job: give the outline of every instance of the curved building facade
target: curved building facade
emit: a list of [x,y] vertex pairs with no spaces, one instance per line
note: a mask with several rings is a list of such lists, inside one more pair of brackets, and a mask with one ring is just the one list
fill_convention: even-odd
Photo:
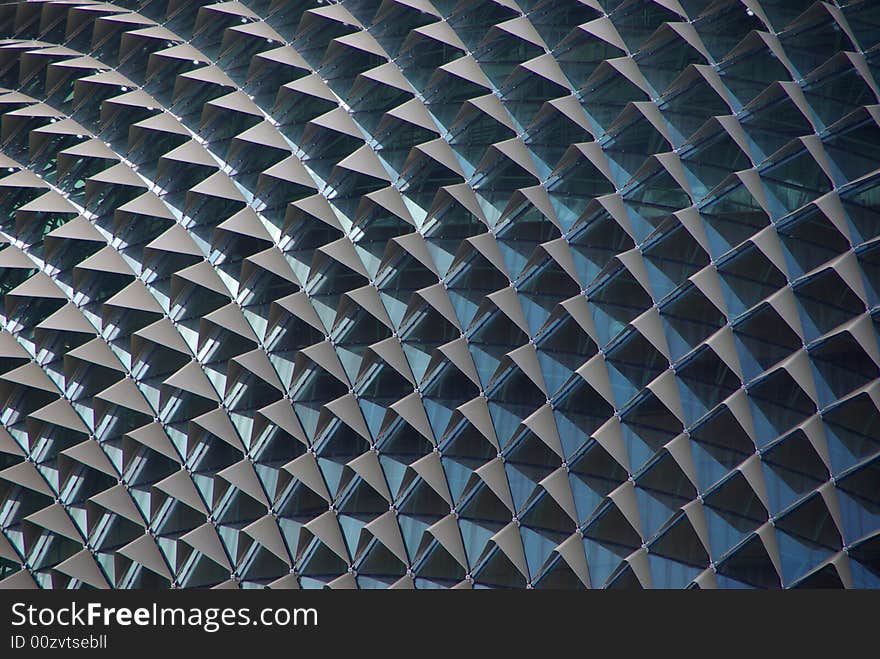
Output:
[[872,0],[262,0],[210,3],[182,0],[13,2],[0,8],[0,587],[83,588],[698,588],[880,587],[880,4]]

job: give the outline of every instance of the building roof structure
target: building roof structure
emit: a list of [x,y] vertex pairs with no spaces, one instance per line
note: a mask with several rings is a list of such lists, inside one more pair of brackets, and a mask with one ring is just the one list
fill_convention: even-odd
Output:
[[235,587],[339,588],[880,587],[880,6],[872,0],[388,0],[207,2],[134,0],[111,3],[51,1],[0,5],[0,495],[0,586],[58,588]]

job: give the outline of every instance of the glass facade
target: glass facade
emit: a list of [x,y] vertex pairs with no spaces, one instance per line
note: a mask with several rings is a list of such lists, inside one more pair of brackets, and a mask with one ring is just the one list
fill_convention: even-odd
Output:
[[211,4],[187,0],[120,0],[113,3],[17,2],[0,8],[0,588],[699,588],[880,587],[880,4],[873,0],[263,0]]

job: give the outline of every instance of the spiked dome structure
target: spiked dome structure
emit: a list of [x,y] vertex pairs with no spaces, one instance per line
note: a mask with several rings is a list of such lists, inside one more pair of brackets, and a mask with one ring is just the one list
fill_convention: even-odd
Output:
[[0,5],[0,239],[0,323],[0,587],[538,588],[880,586],[880,204],[879,5],[872,0],[388,0],[20,2]]

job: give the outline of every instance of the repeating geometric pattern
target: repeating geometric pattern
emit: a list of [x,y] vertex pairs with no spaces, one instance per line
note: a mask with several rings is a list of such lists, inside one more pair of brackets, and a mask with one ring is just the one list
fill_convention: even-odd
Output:
[[19,2],[0,6],[0,292],[0,586],[74,588],[260,587],[319,588],[880,587],[880,4],[872,0],[264,0],[211,3],[186,0],[122,0],[115,2]]

